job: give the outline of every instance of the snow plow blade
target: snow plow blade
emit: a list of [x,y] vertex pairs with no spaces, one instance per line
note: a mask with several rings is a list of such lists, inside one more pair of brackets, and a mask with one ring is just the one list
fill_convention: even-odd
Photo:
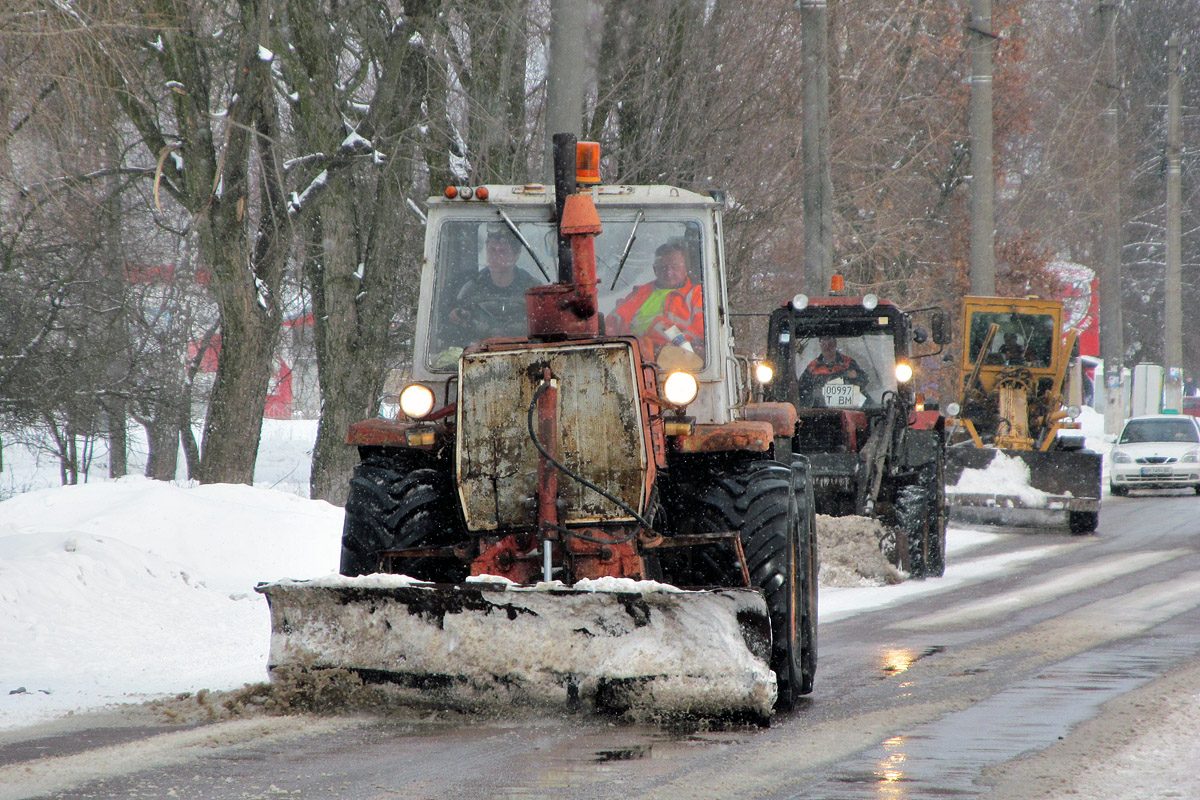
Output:
[[592,710],[639,719],[682,717],[717,718],[762,722],[769,720],[777,693],[775,676],[768,665],[772,634],[765,601],[758,591],[747,589],[687,591],[641,581],[657,591],[588,591],[560,586],[529,588],[483,582],[452,585],[423,583],[392,574],[353,578],[334,576],[311,581],[281,581],[256,587],[268,600],[273,625],[268,668],[345,669],[415,705],[470,711],[517,705],[566,710]]
[[1095,452],[1062,450],[1042,451],[968,447],[953,447],[946,450],[945,478],[947,506],[957,507],[1033,509],[1074,512],[1096,512],[1100,509],[1102,456]]

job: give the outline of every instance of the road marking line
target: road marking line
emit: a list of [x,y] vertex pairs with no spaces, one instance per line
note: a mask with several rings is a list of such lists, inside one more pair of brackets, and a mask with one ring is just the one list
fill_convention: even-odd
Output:
[[1009,614],[1082,589],[1102,584],[1122,575],[1133,573],[1192,552],[1183,549],[1129,554],[1122,558],[1100,562],[1084,568],[1068,567],[1059,570],[1037,583],[1025,586],[959,607],[894,624],[890,627],[908,629],[924,629],[965,624],[988,618]]

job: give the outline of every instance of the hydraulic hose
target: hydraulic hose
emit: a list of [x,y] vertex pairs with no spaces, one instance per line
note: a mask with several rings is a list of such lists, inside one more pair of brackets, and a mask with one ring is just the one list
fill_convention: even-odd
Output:
[[[536,390],[527,411],[527,427],[530,438],[538,452],[557,469],[568,477],[605,498],[630,515],[647,530],[652,530],[652,525],[637,512],[622,501],[594,483],[569,469],[552,456],[538,439],[535,427],[534,420],[537,404],[542,394],[550,385],[543,381]],[[634,531],[622,538],[611,540],[601,540],[556,524],[557,531],[591,543],[605,545],[622,544],[630,541],[637,536],[638,531]]]

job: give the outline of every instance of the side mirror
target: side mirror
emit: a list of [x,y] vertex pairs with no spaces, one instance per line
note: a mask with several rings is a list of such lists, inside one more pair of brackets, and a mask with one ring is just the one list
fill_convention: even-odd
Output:
[[1117,440],[1116,434],[1105,434],[1103,437],[1103,441],[1110,444],[1115,444]]
[[947,315],[945,311],[938,309],[934,311],[931,320],[931,325],[933,340],[936,344],[945,345],[951,341]]
[[921,327],[914,328],[912,336],[913,340],[916,344],[924,344],[928,339],[928,331]]

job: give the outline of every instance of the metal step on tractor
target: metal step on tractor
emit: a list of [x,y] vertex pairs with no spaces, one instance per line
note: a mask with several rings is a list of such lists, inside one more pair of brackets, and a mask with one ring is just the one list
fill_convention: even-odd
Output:
[[[945,420],[934,403],[926,404],[914,389],[918,360],[940,354],[950,338],[945,313],[935,307],[908,313],[892,302],[869,293],[863,296],[796,297],[770,314],[766,362],[775,370],[764,386],[765,398],[796,407],[799,423],[789,442],[792,452],[808,458],[817,513],[840,517],[854,515],[877,518],[897,537],[892,557],[898,566],[917,579],[944,574],[946,514],[943,474],[945,455]],[[927,317],[931,331],[914,323],[914,317]],[[841,276],[835,275],[834,293],[840,290]]]
[[735,352],[726,290],[720,202],[677,187],[600,184],[598,146],[558,135],[555,186],[527,183],[452,188],[430,200],[411,380],[399,395],[400,414],[353,424],[346,440],[361,453],[348,498],[339,577],[262,585],[273,612],[270,668],[345,669],[412,702],[467,709],[499,703],[597,711],[635,717],[696,716],[766,720],[812,690],[816,666],[817,566],[812,485],[807,460],[788,451],[797,415],[790,404],[752,402],[752,361]]

